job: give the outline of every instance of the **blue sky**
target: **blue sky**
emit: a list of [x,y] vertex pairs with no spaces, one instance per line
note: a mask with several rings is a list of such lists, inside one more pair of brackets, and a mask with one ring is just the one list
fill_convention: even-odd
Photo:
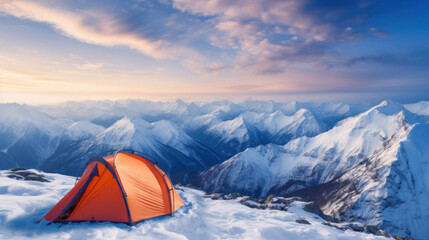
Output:
[[189,0],[70,1],[60,0],[2,0],[0,6],[0,102],[49,103],[69,100],[138,98],[156,100],[168,100],[181,99],[191,101],[262,99],[313,101],[376,102],[386,98],[406,103],[429,99],[429,1],[381,1],[359,0],[341,1],[292,0],[240,1],[218,0],[203,1]]

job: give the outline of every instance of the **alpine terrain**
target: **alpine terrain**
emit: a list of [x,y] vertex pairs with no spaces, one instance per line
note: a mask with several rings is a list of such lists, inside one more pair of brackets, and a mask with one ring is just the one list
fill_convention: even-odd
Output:
[[[209,102],[156,102],[137,100],[103,101],[69,102],[54,105],[40,105],[0,104],[0,169],[33,168],[52,173],[80,176],[87,160],[106,151],[124,148],[144,152],[164,170],[174,182],[192,186],[210,193],[237,193],[255,198],[286,197],[298,197],[303,201],[315,201],[324,213],[337,221],[353,222],[379,228],[392,235],[425,239],[429,239],[429,206],[427,202],[429,195],[429,103],[422,102],[405,105],[388,100],[374,106],[362,104],[299,102],[248,101],[237,103],[227,101]],[[185,188],[183,195],[185,199],[194,198],[202,193]],[[244,236],[238,228],[229,230],[231,235]],[[6,195],[17,193],[7,187],[1,193]],[[2,221],[8,222],[12,215],[5,214]],[[65,190],[60,190],[55,199],[65,194]],[[54,179],[63,179],[57,175],[47,175]],[[182,214],[195,214],[189,209]]]

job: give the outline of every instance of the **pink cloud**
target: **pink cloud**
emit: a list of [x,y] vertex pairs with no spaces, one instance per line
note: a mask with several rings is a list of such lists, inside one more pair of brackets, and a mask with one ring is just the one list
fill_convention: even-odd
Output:
[[[313,64],[319,60],[313,56],[318,55],[321,60],[326,53],[323,49],[331,43],[343,40],[352,41],[360,37],[366,31],[343,33],[342,23],[355,21],[355,17],[348,13],[349,9],[357,9],[365,14],[365,9],[352,3],[345,3],[332,6],[332,9],[324,9],[317,1],[309,0],[297,0],[283,1],[279,0],[249,1],[211,0],[207,1],[189,0],[173,0],[173,6],[179,10],[189,12],[193,14],[213,17],[216,31],[210,37],[211,43],[216,46],[223,47],[228,46],[237,51],[236,65],[237,69],[263,74],[269,74],[283,72],[290,64],[301,62]],[[283,41],[277,42],[271,40],[275,34],[290,36]]]
[[[22,0],[8,0],[0,2],[0,12],[20,18],[40,22],[47,23],[53,26],[56,30],[65,35],[83,42],[93,44],[111,47],[118,46],[125,46],[138,51],[144,54],[155,58],[166,59],[173,59],[186,56],[192,58],[201,58],[201,56],[194,50],[185,46],[177,46],[163,40],[154,40],[143,37],[136,33],[124,30],[126,26],[122,26],[118,20],[110,14],[94,10],[68,10],[58,5],[45,2],[34,2]],[[86,24],[90,22],[93,24]]]

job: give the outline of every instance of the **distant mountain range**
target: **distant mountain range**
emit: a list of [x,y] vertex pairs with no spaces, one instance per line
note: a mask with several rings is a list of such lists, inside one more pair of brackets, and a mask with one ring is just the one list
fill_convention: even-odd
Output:
[[[314,136],[321,132],[334,122],[358,112],[363,106],[351,106],[344,104],[299,103],[295,102],[283,103],[256,101],[249,101],[238,104],[226,101],[207,103],[186,103],[179,101],[166,103],[135,100],[117,101],[105,101],[69,102],[57,105],[35,106],[12,104],[0,104],[0,169],[15,167],[38,168],[47,171],[75,175],[79,175],[86,160],[91,156],[109,150],[120,148],[131,148],[145,152],[157,159],[165,170],[170,174],[184,174],[201,171],[221,162],[248,148],[270,143],[285,144],[290,140],[302,136]],[[315,114],[303,107],[314,110]]]
[[270,101],[249,101],[238,103],[225,101],[205,103],[161,102],[128,100],[124,101],[103,101],[69,102],[57,105],[35,106],[12,104],[0,104],[0,168],[5,169],[13,167],[38,168],[45,171],[79,176],[87,159],[104,151],[121,148],[130,148],[147,153],[156,159],[160,165],[175,181],[196,186],[209,192],[237,192],[256,197],[266,197],[270,194],[301,197],[319,203],[325,213],[344,219],[359,221],[378,226],[392,234],[420,238],[429,238],[429,163],[429,103],[425,102],[404,105],[390,101],[384,101],[378,105],[330,103],[304,103],[296,102],[278,103]]

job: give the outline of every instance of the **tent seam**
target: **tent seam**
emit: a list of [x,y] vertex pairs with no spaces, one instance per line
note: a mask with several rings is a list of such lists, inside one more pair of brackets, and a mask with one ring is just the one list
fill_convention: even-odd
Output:
[[133,224],[132,219],[131,213],[129,207],[127,199],[127,195],[123,187],[122,183],[118,174],[116,168],[112,167],[105,159],[98,156],[95,156],[90,159],[87,164],[88,164],[93,161],[97,161],[101,163],[106,166],[112,174],[117,182],[118,185],[121,191],[125,206],[125,207],[127,211],[129,223],[127,224],[131,225]]
[[[173,213],[173,209],[171,195],[171,190],[174,188],[169,188],[169,186],[168,185],[165,177],[166,175],[165,173],[163,174],[162,175],[159,168],[155,166],[157,170],[158,174],[160,174],[164,182],[164,183],[166,186],[168,193],[169,200],[170,212],[171,217]],[[171,182],[170,183],[172,186]]]

